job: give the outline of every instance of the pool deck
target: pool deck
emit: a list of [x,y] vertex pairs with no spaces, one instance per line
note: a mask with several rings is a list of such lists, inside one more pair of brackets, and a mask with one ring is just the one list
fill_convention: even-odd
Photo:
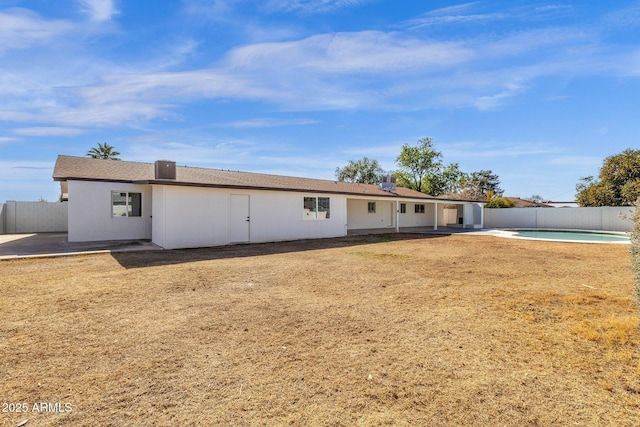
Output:
[[629,233],[625,232],[621,232],[598,230],[564,229],[528,229],[523,228],[519,229],[493,229],[493,235],[500,237],[525,240],[534,240],[555,242],[576,243],[605,244],[620,244],[627,245],[631,244],[631,240],[612,240],[608,241],[604,240],[572,239],[552,238],[538,237],[522,236],[517,233],[520,231],[546,232],[585,234],[623,236],[629,236]]

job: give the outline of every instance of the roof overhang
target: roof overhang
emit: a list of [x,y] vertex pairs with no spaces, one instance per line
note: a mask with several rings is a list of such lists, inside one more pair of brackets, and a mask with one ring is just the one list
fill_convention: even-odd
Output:
[[429,203],[455,203],[459,204],[476,203],[484,204],[484,202],[469,200],[444,199],[427,196],[419,197],[403,196],[393,192],[375,193],[368,194],[364,193],[354,193],[342,191],[321,190],[309,189],[299,189],[271,187],[232,185],[201,183],[167,180],[128,180],[106,179],[79,177],[54,177],[54,181],[67,181],[102,182],[125,183],[141,185],[155,185],[208,188],[252,190],[259,191],[274,191],[300,193],[327,194],[333,194],[349,196],[352,198],[365,199],[393,200]]

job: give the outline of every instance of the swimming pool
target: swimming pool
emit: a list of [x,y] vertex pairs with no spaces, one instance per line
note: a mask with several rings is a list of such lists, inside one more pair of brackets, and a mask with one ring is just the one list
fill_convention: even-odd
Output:
[[629,235],[625,233],[606,232],[575,230],[507,230],[515,234],[511,237],[544,240],[552,240],[578,242],[618,243],[628,244],[630,241]]

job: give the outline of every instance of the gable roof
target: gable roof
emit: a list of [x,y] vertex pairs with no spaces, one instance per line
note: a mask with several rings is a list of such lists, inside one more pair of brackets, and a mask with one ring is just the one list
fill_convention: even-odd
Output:
[[183,166],[176,166],[176,180],[155,179],[155,165],[151,163],[109,160],[59,155],[54,168],[53,177],[55,181],[79,180],[134,183],[224,188],[232,188],[327,193],[382,197],[397,197],[414,199],[443,200],[406,188],[398,187],[392,192],[385,191],[376,185],[275,175]]

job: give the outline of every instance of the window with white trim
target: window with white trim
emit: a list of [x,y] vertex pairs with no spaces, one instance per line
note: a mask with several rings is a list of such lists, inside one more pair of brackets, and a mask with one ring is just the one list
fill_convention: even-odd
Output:
[[376,213],[376,202],[368,202],[368,213]]
[[400,213],[404,214],[405,212],[406,214],[406,203],[400,203]]
[[414,211],[416,213],[425,213],[425,205],[423,204],[415,204]]
[[304,197],[303,206],[304,204],[303,215],[303,219],[307,220],[322,219],[330,219],[330,197]]
[[142,217],[142,194],[135,192],[114,192],[112,194],[112,217]]

